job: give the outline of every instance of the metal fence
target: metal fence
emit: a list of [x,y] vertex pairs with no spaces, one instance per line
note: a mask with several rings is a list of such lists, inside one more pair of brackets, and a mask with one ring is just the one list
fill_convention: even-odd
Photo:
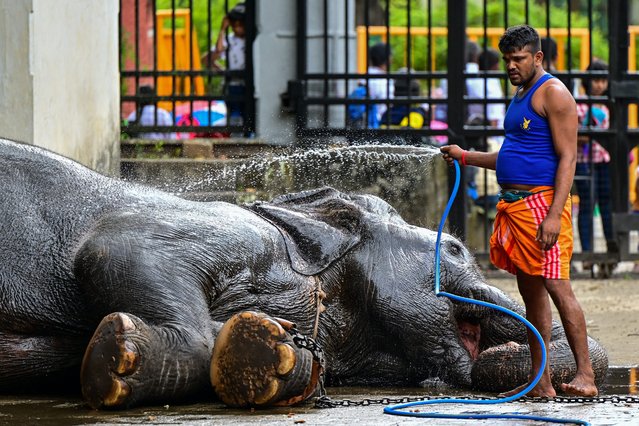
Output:
[[[295,114],[297,136],[299,144],[338,141],[345,143],[380,142],[396,144],[430,144],[456,143],[465,148],[480,150],[498,149],[503,132],[498,121],[490,120],[490,109],[507,106],[513,90],[501,65],[491,69],[485,61],[469,68],[469,42],[474,42],[481,52],[493,52],[504,29],[515,24],[528,23],[536,27],[542,37],[554,39],[557,48],[556,68],[551,70],[589,109],[598,104],[607,106],[611,117],[607,129],[589,125],[579,129],[589,148],[595,140],[609,152],[611,160],[609,164],[614,234],[606,238],[617,243],[619,250],[576,252],[575,260],[612,262],[637,258],[636,251],[629,247],[628,231],[639,228],[639,218],[628,213],[633,196],[634,172],[637,162],[637,115],[638,86],[636,41],[639,28],[629,25],[630,3],[626,0],[541,1],[537,0],[469,1],[408,0],[403,8],[393,8],[391,0],[297,0],[293,9],[297,20],[297,74],[283,97],[284,107]],[[128,113],[148,101],[171,112],[172,124],[147,126],[124,121],[123,131],[132,135],[141,132],[193,132],[205,136],[223,136],[236,131],[246,135],[255,131],[255,108],[251,42],[255,37],[255,7],[264,7],[266,2],[246,1],[246,68],[236,72],[202,63],[202,53],[212,51],[221,19],[235,5],[225,0],[220,10],[213,10],[212,0],[208,0],[206,17],[196,16],[196,0],[185,2],[166,1],[167,11],[158,9],[159,1],[121,0],[122,110]],[[482,171],[472,176],[469,168],[463,171],[464,189],[455,202],[450,218],[453,233],[467,237],[481,228],[475,250],[479,258],[487,254],[487,237],[491,232],[495,190],[493,176]],[[243,103],[243,125],[229,127],[231,120],[214,121],[215,106],[222,101],[225,105],[239,101]],[[602,97],[585,95],[580,82],[594,77],[608,78],[610,88]],[[590,183],[588,192],[578,194],[581,199],[596,204],[595,174],[591,171],[575,180]],[[609,64],[608,71],[585,71],[597,56]],[[245,89],[241,96],[226,90],[232,81],[242,81]],[[483,96],[473,96],[467,89],[474,80],[484,90]],[[156,91],[150,95],[137,93],[133,90],[149,83]],[[487,93],[491,83],[502,90],[500,97]],[[195,125],[192,121],[198,108],[203,121]],[[386,50],[378,46],[390,46],[390,57]],[[323,13],[317,17],[318,3]]]
[[[252,54],[252,42],[255,37],[255,0],[246,0],[244,10],[234,10],[235,4],[209,0],[168,1],[152,0],[120,0],[120,55],[122,130],[125,137],[170,138],[211,137],[224,137],[230,134],[249,135],[255,131],[255,109]],[[230,16],[243,24],[243,38],[236,35],[232,24],[222,30],[224,19]],[[239,38],[243,40],[242,64],[233,64],[235,42]]]
[[[367,0],[341,4],[324,0],[324,60],[309,64],[308,57],[309,35],[300,24],[297,88],[297,125],[299,138],[343,138],[353,143],[360,141],[380,141],[392,143],[456,143],[467,149],[497,149],[503,132],[497,123],[489,121],[489,110],[496,105],[507,105],[513,91],[502,68],[493,69],[483,64],[469,67],[469,41],[475,42],[483,52],[494,50],[504,29],[515,24],[528,23],[536,27],[542,37],[551,39],[556,43],[558,56],[552,73],[559,77],[589,111],[596,105],[606,105],[611,114],[609,127],[603,128],[588,123],[580,129],[580,137],[588,139],[580,149],[591,149],[595,140],[610,153],[611,204],[614,230],[605,236],[609,247],[596,254],[592,248],[575,254],[574,259],[596,262],[614,262],[638,257],[635,249],[629,247],[628,231],[637,228],[637,219],[628,213],[631,182],[628,175],[633,173],[631,149],[636,145],[637,109],[636,40],[637,28],[629,25],[630,5],[625,1],[541,2],[537,1],[503,2],[478,2],[448,1],[446,13],[439,13],[431,1],[407,2],[404,10],[391,10],[390,2]],[[494,176],[486,172],[474,172],[467,168],[463,178],[465,191],[461,192],[451,215],[452,230],[462,236],[482,234],[474,246],[479,257],[487,256],[488,236],[492,229],[491,211],[495,202]],[[594,167],[587,173],[576,177],[576,181],[589,190],[578,194],[582,206],[594,206],[597,201]],[[601,96],[591,96],[584,92],[580,82],[596,77],[609,79],[609,90]],[[398,122],[392,110],[411,110],[420,106],[425,119],[417,127],[409,121]],[[360,104],[369,115],[373,105],[384,112],[376,123],[366,117],[354,126],[349,116]],[[359,83],[369,88],[380,82],[387,85],[380,92],[388,94],[391,84],[395,84],[395,96],[382,97],[368,92],[354,97],[354,89]],[[380,42],[390,45],[392,54],[382,66],[373,66],[374,46]],[[338,46],[328,30],[336,27],[330,22],[337,16],[345,16],[343,46]],[[329,53],[337,50],[344,54],[343,69],[337,71],[329,62]],[[585,71],[597,56],[610,64],[609,71]],[[484,90],[483,96],[473,96],[468,92],[469,83],[479,81]],[[298,3],[298,21],[308,19],[306,0]],[[499,96],[490,95],[487,89],[495,79],[503,94]],[[473,120],[471,110],[483,112],[480,120]],[[361,21],[355,28],[350,26],[353,14]],[[405,89],[416,82],[415,91]],[[343,7],[341,14],[334,11],[337,7]],[[589,223],[592,233],[595,221]]]

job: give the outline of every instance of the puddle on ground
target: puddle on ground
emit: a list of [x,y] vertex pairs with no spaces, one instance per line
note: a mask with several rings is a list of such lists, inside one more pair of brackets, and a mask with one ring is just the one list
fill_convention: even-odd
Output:
[[[288,424],[292,425],[302,421],[311,424],[343,424],[362,422],[372,425],[387,425],[388,417],[381,416],[381,402],[384,398],[417,397],[428,395],[440,395],[473,397],[471,392],[441,386],[426,390],[422,388],[386,388],[350,387],[328,388],[327,393],[332,400],[371,400],[373,405],[366,407],[356,407],[348,409],[314,409],[311,403],[293,407],[285,407],[262,410],[242,410],[230,409],[217,402],[205,401],[190,405],[152,406],[120,411],[98,411],[89,409],[78,395],[56,396],[21,396],[0,395],[0,426],[18,424],[45,426],[82,425],[162,424],[199,425],[219,424],[240,425],[254,424],[264,426]],[[586,418],[597,420],[607,419],[603,424],[627,424],[637,406],[633,403],[591,404],[554,404],[547,406],[513,402],[517,409],[537,411],[551,410],[547,414]],[[605,384],[600,390],[602,396],[630,396],[639,394],[639,367],[611,367]],[[506,404],[504,409],[513,411],[512,405]]]

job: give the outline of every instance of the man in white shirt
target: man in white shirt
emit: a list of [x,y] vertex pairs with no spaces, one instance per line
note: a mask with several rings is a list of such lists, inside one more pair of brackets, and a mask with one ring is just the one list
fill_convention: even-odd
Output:
[[[489,48],[480,54],[479,59],[479,68],[483,71],[497,71],[501,68],[499,66],[501,59],[501,55],[497,50]],[[486,117],[488,124],[494,127],[502,129],[505,112],[505,103],[488,103],[486,107]],[[502,84],[500,79],[495,77],[485,78],[486,85],[485,96],[486,99],[504,99],[504,93]],[[481,79],[482,85],[482,97],[484,97],[484,92],[483,85],[484,79]]]
[[[472,41],[467,41],[465,48],[466,61],[465,66],[465,73],[479,73],[479,55],[481,50],[478,44]],[[482,99],[484,95],[483,87],[484,89],[483,79],[475,77],[466,79],[466,96],[470,99]],[[467,109],[466,122],[479,122],[483,120],[484,113],[482,104],[468,104]]]
[[[158,107],[152,102],[147,99],[140,99],[138,108],[127,117],[128,123],[140,126],[174,126],[173,116],[167,111]],[[145,139],[176,139],[176,133],[148,132],[138,133],[137,137]],[[138,95],[145,96],[152,96],[156,93],[151,86],[143,85],[138,90]]]
[[[383,43],[379,43],[370,47],[369,52],[369,61],[370,65],[368,69],[368,74],[387,74],[390,63],[391,53],[389,44]],[[393,79],[387,78],[372,78],[368,80],[368,92],[370,99],[386,100],[393,99],[395,90]],[[376,112],[378,123],[387,108],[387,102],[376,103]]]

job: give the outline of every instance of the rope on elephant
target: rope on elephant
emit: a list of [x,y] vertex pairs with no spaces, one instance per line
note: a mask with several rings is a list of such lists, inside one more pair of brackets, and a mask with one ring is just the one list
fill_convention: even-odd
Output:
[[513,401],[522,397],[535,387],[541,378],[547,362],[546,355],[546,348],[542,337],[536,328],[524,317],[510,310],[495,304],[463,297],[453,294],[440,291],[440,248],[441,238],[446,220],[455,198],[460,184],[460,165],[454,160],[455,173],[456,177],[454,187],[441,219],[438,231],[435,249],[435,295],[445,297],[461,302],[484,306],[498,310],[519,320],[536,336],[541,347],[542,359],[540,368],[534,379],[525,389],[509,397],[493,399],[476,399],[442,398],[431,400],[402,403],[385,407],[383,413],[411,417],[458,419],[511,419],[540,421],[567,424],[590,425],[590,422],[574,419],[564,419],[527,415],[516,413],[504,413],[500,414],[484,413],[448,414],[443,413],[411,411],[400,411],[403,409],[420,405],[449,404],[455,403],[480,405],[505,403]]

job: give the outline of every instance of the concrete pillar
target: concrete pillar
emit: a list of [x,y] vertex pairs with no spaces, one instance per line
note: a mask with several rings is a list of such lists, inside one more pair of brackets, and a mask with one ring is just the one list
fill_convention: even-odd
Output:
[[114,175],[119,175],[119,139],[118,0],[0,0],[0,104],[0,136],[40,146],[74,159],[99,172]]
[[[253,49],[258,136],[275,144],[288,145],[295,141],[295,116],[282,111],[280,95],[287,91],[287,81],[296,79],[297,57],[296,35],[297,15],[297,0],[270,0],[256,2],[257,8],[256,16],[258,33]],[[323,0],[321,1],[306,1],[307,15],[307,71],[333,73],[356,72],[355,4],[353,0]],[[328,84],[328,96],[345,97],[349,91],[342,82]],[[344,107],[331,107],[329,122],[342,126],[344,122]],[[328,58],[324,57],[324,1],[327,1],[328,17]],[[310,83],[308,89],[315,96],[322,96],[324,92],[324,84],[316,81]],[[309,113],[309,122],[313,123],[323,118],[323,111],[318,110],[316,115],[311,109]],[[349,46],[349,56],[344,55],[347,41]],[[348,35],[345,22],[348,5]]]

